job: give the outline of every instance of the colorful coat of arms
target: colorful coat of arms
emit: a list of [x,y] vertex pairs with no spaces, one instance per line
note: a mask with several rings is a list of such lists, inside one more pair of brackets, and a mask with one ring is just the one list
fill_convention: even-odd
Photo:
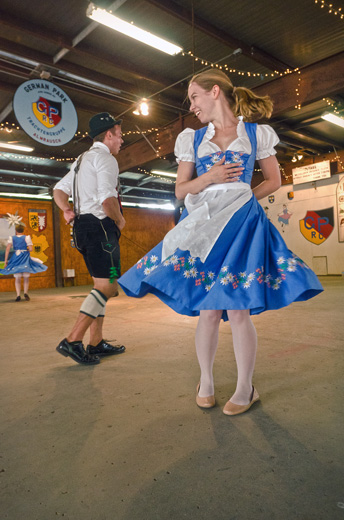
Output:
[[44,98],[41,96],[36,102],[32,103],[32,108],[35,115],[39,122],[45,126],[45,127],[50,128],[57,126],[61,120],[62,116],[62,107],[61,103]]
[[41,232],[45,230],[47,225],[47,214],[46,210],[40,209],[29,209],[29,224],[31,228],[32,229],[37,232]]
[[334,208],[333,207],[320,210],[308,210],[304,218],[299,221],[300,225],[300,230],[303,236],[309,241],[317,245],[322,244],[329,236],[332,232],[334,227]]

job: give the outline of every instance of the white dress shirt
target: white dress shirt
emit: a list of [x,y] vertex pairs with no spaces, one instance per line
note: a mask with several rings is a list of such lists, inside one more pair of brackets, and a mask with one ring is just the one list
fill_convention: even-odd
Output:
[[117,160],[112,155],[108,147],[103,142],[95,142],[91,148],[84,154],[79,171],[77,175],[77,200],[75,200],[74,192],[74,171],[77,163],[77,159],[73,164],[70,171],[53,188],[61,190],[73,198],[75,210],[80,206],[80,214],[92,214],[98,218],[103,219],[107,216],[103,210],[102,203],[107,199],[111,197],[118,197],[117,187],[119,172]]

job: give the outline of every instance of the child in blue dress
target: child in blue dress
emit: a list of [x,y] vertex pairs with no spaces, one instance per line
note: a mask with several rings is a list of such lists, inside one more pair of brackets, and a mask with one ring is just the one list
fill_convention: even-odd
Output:
[[[23,276],[23,281],[24,297],[29,302],[30,298],[28,294],[30,273],[44,272],[47,268],[38,258],[31,257],[29,253],[33,251],[33,245],[30,235],[24,235],[24,225],[19,224],[15,226],[16,235],[9,237],[6,248],[5,255],[4,269],[0,269],[0,274],[7,275],[13,274],[15,279],[16,298],[16,302],[21,301],[21,279]],[[12,247],[15,251],[9,260],[9,254]]]
[[[195,75],[189,83],[188,94],[191,104],[190,109],[206,127],[196,131],[187,128],[176,138],[175,153],[179,164],[175,190],[177,199],[185,199],[185,210],[179,222],[156,247],[119,279],[119,283],[128,296],[141,297],[148,292],[153,293],[177,312],[191,316],[200,315],[196,332],[196,350],[201,372],[200,380],[196,390],[196,404],[204,409],[215,406],[214,384],[212,370],[218,342],[220,319],[230,322],[237,368],[237,383],[235,391],[224,407],[223,412],[227,415],[237,415],[246,411],[260,398],[252,383],[257,347],[256,331],[249,315],[272,309],[278,309],[295,301],[304,301],[320,293],[323,289],[316,276],[306,264],[288,249],[280,234],[268,219],[258,200],[277,190],[282,181],[274,147],[280,141],[271,126],[246,122],[272,116],[272,101],[267,97],[257,97],[251,90],[241,87],[235,88],[223,72],[212,69]],[[252,190],[250,185],[256,158],[265,179]],[[193,178],[195,165],[198,177]]]

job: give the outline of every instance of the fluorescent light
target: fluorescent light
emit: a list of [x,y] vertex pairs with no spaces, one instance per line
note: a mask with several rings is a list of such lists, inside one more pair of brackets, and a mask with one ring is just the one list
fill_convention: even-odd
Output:
[[37,199],[53,200],[51,199],[53,198],[49,195],[32,194],[22,193],[21,193],[20,193],[0,192],[0,196],[4,197],[15,198]]
[[0,148],[4,148],[14,150],[30,152],[34,150],[34,148],[17,145],[12,144],[8,143],[0,142]]
[[153,174],[165,176],[170,177],[176,178],[177,177],[177,173],[165,172],[166,171],[155,170],[151,170],[152,175]]
[[320,117],[325,120],[332,123],[342,127],[344,128],[344,119],[332,113],[325,113]]
[[138,207],[150,209],[158,209],[170,211],[174,211],[175,209],[174,205],[170,203],[163,204],[145,203],[137,203],[127,202],[121,201],[122,205],[123,206],[134,207]]
[[173,55],[177,54],[183,50],[182,48],[167,41],[149,32],[139,28],[134,25],[123,20],[113,15],[104,9],[97,7],[92,3],[90,3],[85,14],[93,20],[109,27],[141,42],[151,46],[168,54]]

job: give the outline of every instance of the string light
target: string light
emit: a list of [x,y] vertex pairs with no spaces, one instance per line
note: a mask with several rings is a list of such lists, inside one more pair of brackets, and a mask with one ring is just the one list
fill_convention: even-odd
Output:
[[326,104],[332,108],[333,108],[333,113],[337,114],[335,115],[340,115],[340,110],[342,110],[338,107],[341,107],[341,104],[338,104],[334,101],[328,98],[322,98],[322,100],[326,102]]
[[295,87],[296,97],[296,103],[295,108],[299,110],[301,109],[300,95],[301,85],[301,80],[302,82],[301,76],[301,72],[299,69],[295,69],[298,75],[298,81],[296,89]]
[[337,8],[334,7],[333,4],[329,4],[323,0],[313,0],[315,1],[313,2],[322,8],[328,7],[328,13],[337,16],[342,20],[344,19],[344,15],[341,7]]
[[168,179],[165,177],[158,174],[154,174],[151,172],[143,168],[139,167],[137,169],[140,173],[144,173],[144,174],[153,178],[158,178],[166,183],[171,184],[175,184],[175,178],[174,180]]
[[122,136],[131,135],[137,134],[138,135],[150,133],[159,131],[159,128],[154,128],[153,126],[153,128],[146,130],[138,131],[140,130],[132,130],[125,132],[122,133]]
[[[288,181],[292,178],[292,174],[289,174],[289,175],[286,173],[284,168],[278,163],[279,168],[283,177]],[[258,168],[255,168],[253,172],[262,173],[262,169]]]
[[267,77],[283,76],[295,73],[299,71],[299,68],[289,69],[289,68],[282,72],[276,70],[270,73],[260,73],[249,71],[244,71],[233,68],[226,64],[220,65],[209,60],[204,59],[197,56],[191,51],[185,51],[181,53],[182,56],[191,57],[194,61],[199,62],[203,65],[212,67],[220,70],[224,70],[227,72],[249,77],[258,77],[263,79],[264,77],[269,78]]
[[14,123],[10,123],[6,122],[0,124],[0,131],[4,130],[8,132],[9,133],[11,133],[14,129],[19,130],[21,128]]

